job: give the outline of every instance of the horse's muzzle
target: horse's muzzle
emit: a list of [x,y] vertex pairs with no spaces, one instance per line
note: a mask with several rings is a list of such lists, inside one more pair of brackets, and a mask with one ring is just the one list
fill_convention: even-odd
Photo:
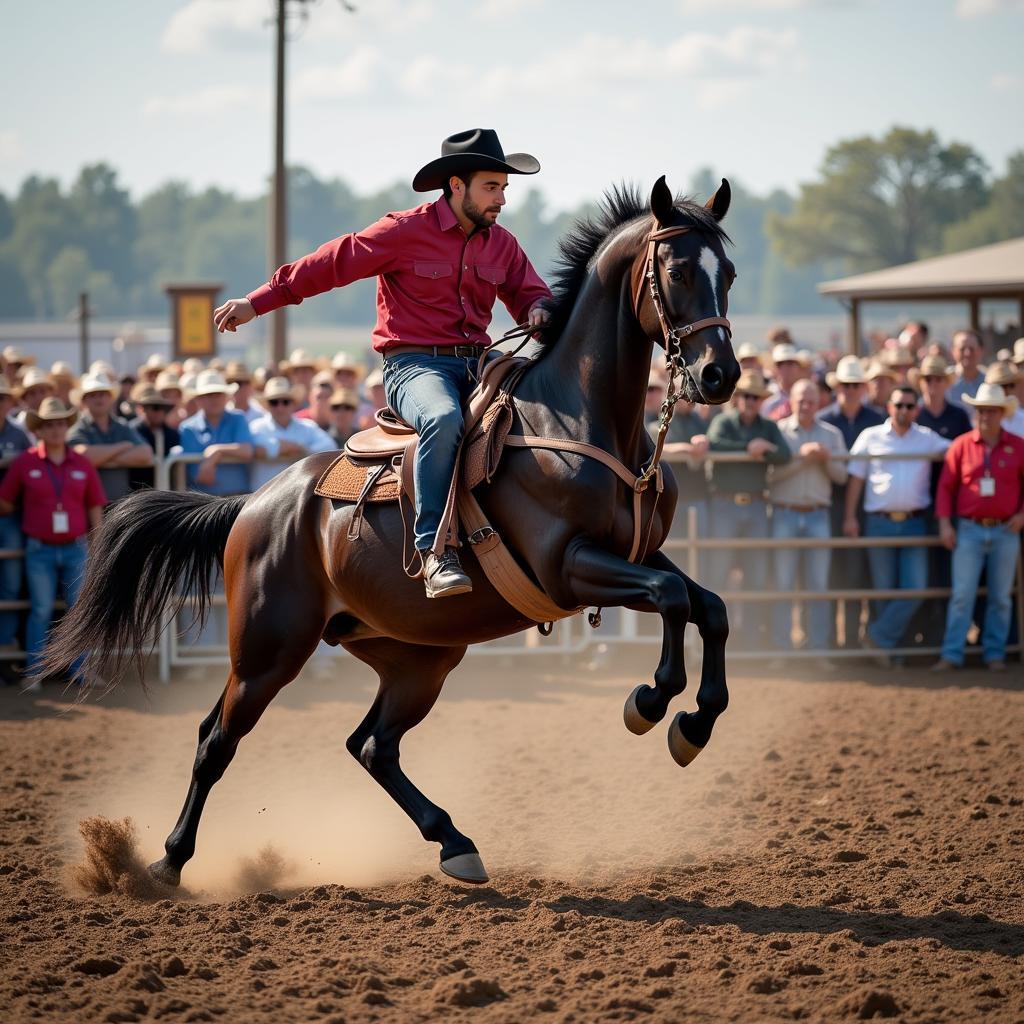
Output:
[[699,395],[698,401],[710,405],[722,404],[730,398],[740,374],[740,367],[737,360],[731,354],[728,358],[709,360],[691,370],[689,376],[695,390]]

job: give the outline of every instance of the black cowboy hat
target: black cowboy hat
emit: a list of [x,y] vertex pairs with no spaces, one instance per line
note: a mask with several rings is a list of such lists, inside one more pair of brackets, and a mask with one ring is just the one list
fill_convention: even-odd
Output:
[[425,165],[414,177],[412,187],[416,192],[424,192],[443,188],[450,177],[459,171],[492,170],[515,174],[536,174],[540,168],[539,162],[533,156],[523,153],[505,154],[494,129],[475,129],[458,133],[445,139],[441,147],[441,156]]

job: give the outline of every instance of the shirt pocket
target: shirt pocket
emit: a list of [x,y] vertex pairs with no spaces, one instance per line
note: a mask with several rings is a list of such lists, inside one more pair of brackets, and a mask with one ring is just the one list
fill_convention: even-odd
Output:
[[506,281],[506,268],[502,266],[477,264],[476,263],[475,268],[477,276],[486,282],[497,287]]
[[433,279],[443,278],[452,276],[453,271],[452,263],[436,261],[414,261],[414,273],[419,277]]

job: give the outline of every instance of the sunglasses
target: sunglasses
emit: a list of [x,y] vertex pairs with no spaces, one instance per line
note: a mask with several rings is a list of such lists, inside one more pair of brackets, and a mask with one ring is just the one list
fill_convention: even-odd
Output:
[[762,396],[752,394],[748,393],[742,393],[737,396],[738,400],[747,401],[760,401]]
[[945,381],[946,377],[942,375],[927,375],[920,378],[923,380],[930,383],[936,383]]
[[917,408],[917,403],[891,403],[895,409],[909,410],[913,410]]
[[159,404],[143,404],[142,407],[145,412],[167,412],[169,407]]
[[355,411],[356,407],[348,404],[344,404],[336,405],[332,404],[330,407],[332,411],[338,411],[342,410]]
[[292,404],[292,399],[288,398],[273,398],[268,400],[267,404],[272,407],[290,405]]
[[857,389],[864,386],[862,382],[839,382],[839,387],[845,389]]

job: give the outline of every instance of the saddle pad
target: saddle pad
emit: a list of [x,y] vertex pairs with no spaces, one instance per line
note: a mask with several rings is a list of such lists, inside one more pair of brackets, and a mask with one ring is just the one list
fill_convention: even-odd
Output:
[[[343,501],[354,502],[359,499],[366,484],[368,474],[380,466],[380,462],[353,462],[343,453],[336,458],[322,475],[315,488],[315,493],[319,496]],[[383,471],[365,500],[371,502],[385,502],[398,500],[400,492],[400,481],[389,466]]]

